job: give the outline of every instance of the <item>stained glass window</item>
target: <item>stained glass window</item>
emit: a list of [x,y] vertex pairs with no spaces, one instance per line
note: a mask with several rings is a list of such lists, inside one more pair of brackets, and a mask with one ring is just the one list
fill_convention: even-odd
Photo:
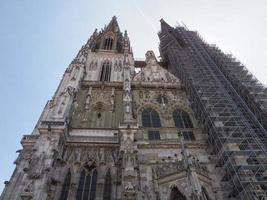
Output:
[[97,179],[97,171],[95,167],[90,167],[82,170],[80,177],[79,183],[76,195],[76,200],[94,200],[95,198],[96,189]]
[[175,110],[173,113],[173,117],[175,124],[176,127],[179,128],[193,128],[193,125],[189,116],[185,111],[179,110]]
[[142,113],[142,123],[143,127],[152,127],[157,128],[161,127],[161,124],[159,114],[154,110],[150,108],[146,108],[148,109],[144,109]]

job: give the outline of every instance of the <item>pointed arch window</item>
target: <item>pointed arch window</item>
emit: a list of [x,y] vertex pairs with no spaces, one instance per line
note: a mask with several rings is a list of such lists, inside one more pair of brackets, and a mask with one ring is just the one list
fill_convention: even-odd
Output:
[[110,81],[111,71],[111,62],[107,61],[105,61],[102,66],[100,77],[100,81]]
[[172,188],[170,196],[170,200],[186,200],[186,197],[181,193],[177,187],[173,187],[175,188]]
[[95,198],[96,191],[97,177],[97,171],[95,167],[93,166],[89,166],[91,167],[86,166],[81,172],[79,183],[76,196],[76,200],[94,200]]
[[111,176],[110,170],[108,170],[106,174],[104,186],[103,200],[111,200],[112,187]]
[[152,127],[157,128],[161,127],[161,123],[160,118],[158,112],[153,109],[149,108],[147,108],[143,110],[142,115],[142,123],[143,127]]
[[69,191],[71,180],[71,173],[69,169],[68,172],[65,178],[61,193],[60,198],[60,200],[67,200],[68,198]]
[[185,111],[181,110],[175,110],[173,113],[173,117],[175,124],[176,127],[179,128],[193,128],[193,125],[191,120],[189,116]]
[[109,37],[105,39],[104,45],[104,49],[107,50],[112,50],[113,40],[113,38],[111,37]]

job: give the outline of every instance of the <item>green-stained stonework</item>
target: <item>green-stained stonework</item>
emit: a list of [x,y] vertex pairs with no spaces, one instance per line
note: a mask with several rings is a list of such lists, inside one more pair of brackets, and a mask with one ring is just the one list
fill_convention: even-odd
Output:
[[86,98],[88,98],[88,88],[83,88],[78,92],[77,97],[76,103],[74,106],[71,116],[70,124],[72,128],[118,128],[120,122],[121,122],[123,114],[122,109],[122,90],[115,90],[113,95],[112,92],[112,88],[107,88],[103,89],[99,88],[93,89],[90,99],[90,102],[86,106]]

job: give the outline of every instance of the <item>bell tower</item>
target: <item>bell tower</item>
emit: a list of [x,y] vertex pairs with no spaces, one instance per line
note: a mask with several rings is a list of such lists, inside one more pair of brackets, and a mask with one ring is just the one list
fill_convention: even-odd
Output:
[[66,70],[59,85],[52,99],[48,101],[36,126],[31,135],[25,135],[21,142],[23,147],[16,162],[16,169],[11,179],[7,184],[3,193],[1,199],[86,199],[116,199],[122,189],[122,172],[118,169],[126,164],[130,164],[123,154],[124,150],[118,146],[120,139],[121,130],[129,125],[123,122],[134,122],[132,115],[132,106],[131,81],[134,71],[134,60],[127,32],[121,33],[115,15],[109,23],[100,32],[96,29],[85,45],[81,49]]

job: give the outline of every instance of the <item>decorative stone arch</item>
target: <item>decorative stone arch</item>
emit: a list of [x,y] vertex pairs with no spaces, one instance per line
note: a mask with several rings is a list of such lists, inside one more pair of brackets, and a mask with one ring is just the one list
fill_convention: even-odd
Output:
[[190,200],[190,197],[182,186],[176,183],[175,184],[171,184],[169,187],[167,195],[167,200],[172,200],[170,199],[172,191],[174,188],[177,188],[180,193],[185,196],[186,200]]

